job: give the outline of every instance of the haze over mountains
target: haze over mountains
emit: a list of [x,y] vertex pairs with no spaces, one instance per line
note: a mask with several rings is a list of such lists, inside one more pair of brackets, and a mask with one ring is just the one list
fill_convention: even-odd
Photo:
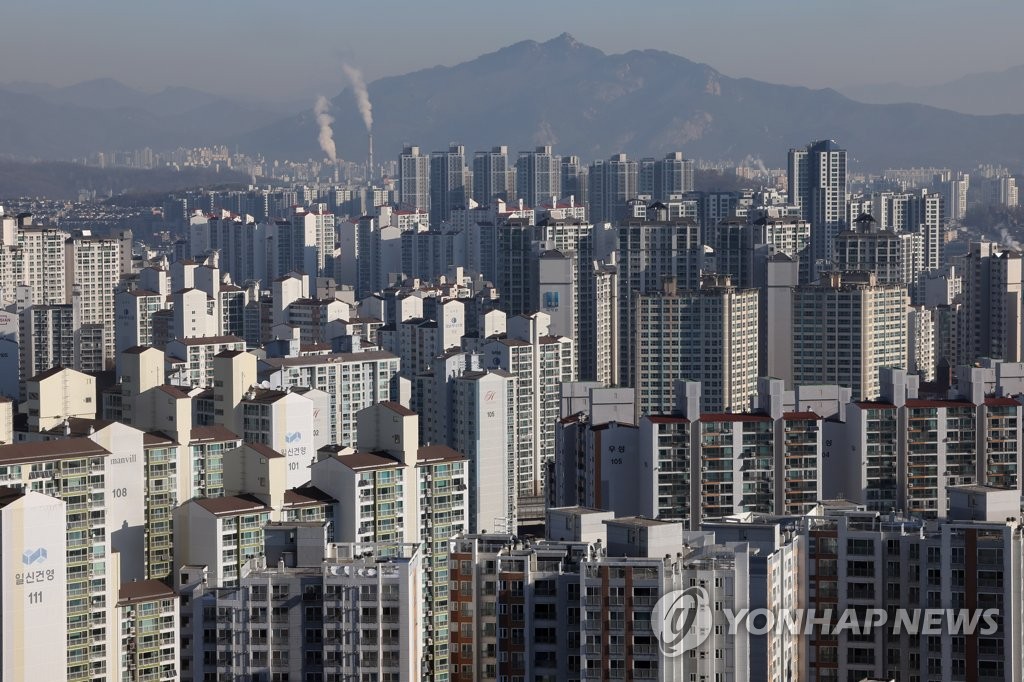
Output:
[[940,84],[924,86],[909,86],[897,83],[875,84],[842,88],[844,94],[859,101],[877,103],[914,102],[965,113],[983,115],[1010,114],[1024,114],[1024,64],[1001,71],[971,74]]
[[244,102],[184,87],[167,88],[157,93],[146,93],[111,79],[98,79],[64,87],[24,82],[0,84],[0,153],[15,157],[65,160],[101,151],[137,149],[148,146],[157,149],[224,143],[238,134],[273,122],[290,110],[259,102]]
[[[856,102],[835,91],[777,85],[749,79],[727,77],[710,67],[667,52],[648,50],[608,55],[565,34],[546,42],[524,41],[454,66],[440,66],[376,81],[368,85],[374,109],[374,144],[378,158],[393,158],[405,143],[418,144],[427,152],[460,141],[470,152],[503,143],[516,150],[550,142],[562,153],[576,153],[587,161],[620,152],[644,156],[682,150],[688,157],[739,161],[749,155],[760,157],[769,165],[781,166],[787,149],[816,138],[833,137],[849,150],[853,169],[936,164],[970,167],[983,161],[1018,166],[1024,162],[1024,115],[975,116],[916,104],[871,104]],[[321,158],[312,111],[284,117],[267,107],[182,88],[147,95],[107,79],[59,89],[29,84],[0,85],[0,151],[8,155],[60,159],[102,150],[220,143],[277,158]],[[350,90],[333,97],[334,134],[340,157],[362,162],[366,157],[367,137]],[[977,94],[989,83],[998,91],[1000,80],[974,79]],[[947,107],[958,103],[957,95],[946,94]],[[969,97],[981,110],[981,93]],[[985,108],[1000,106],[989,96]],[[907,99],[920,90],[905,90]]]

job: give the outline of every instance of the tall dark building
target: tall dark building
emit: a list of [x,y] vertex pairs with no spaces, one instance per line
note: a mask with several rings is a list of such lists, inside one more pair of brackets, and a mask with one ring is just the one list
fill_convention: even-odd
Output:
[[495,146],[489,151],[479,151],[475,153],[473,161],[473,176],[472,199],[482,206],[490,205],[493,199],[500,199],[510,203],[515,197],[515,167],[510,165],[507,146]]
[[788,157],[788,176],[790,200],[800,208],[801,216],[811,224],[812,249],[816,270],[831,257],[834,237],[846,227],[847,203],[847,151],[838,147],[834,140],[814,141],[806,147],[790,149]]
[[447,151],[434,151],[430,157],[430,224],[435,228],[448,219],[453,209],[466,207],[472,192],[472,175],[466,165],[465,156],[465,149],[462,145],[452,144]]

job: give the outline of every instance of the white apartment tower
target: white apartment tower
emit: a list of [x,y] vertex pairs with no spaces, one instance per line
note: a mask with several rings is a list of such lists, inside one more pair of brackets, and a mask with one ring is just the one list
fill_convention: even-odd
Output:
[[103,328],[103,368],[112,368],[115,358],[115,292],[122,275],[121,244],[120,238],[106,238],[94,237],[87,232],[77,234],[67,240],[65,256],[66,291],[79,299],[80,321],[81,325],[95,325]]
[[473,187],[472,198],[479,206],[489,206],[495,198],[508,202],[515,198],[515,166],[509,163],[508,146],[497,146],[488,151],[479,151],[475,153],[473,161]]
[[526,206],[537,208],[541,203],[562,197],[561,188],[561,156],[553,154],[551,145],[537,147],[531,151],[520,151],[516,166],[516,196],[524,202]]
[[322,391],[330,395],[330,442],[341,445],[354,445],[356,441],[356,414],[361,410],[382,401],[391,399],[396,375],[399,370],[399,358],[385,351],[367,351],[356,353],[342,353],[284,358],[266,358],[259,363],[260,380],[270,381],[270,388],[307,387]]
[[451,446],[465,455],[468,461],[467,474],[468,486],[469,532],[509,532],[515,527],[517,495],[516,474],[517,467],[516,454],[516,379],[504,370],[484,371],[468,371],[452,379],[451,419],[452,423]]
[[702,407],[707,412],[746,411],[751,396],[757,392],[758,360],[758,291],[750,289],[738,289],[732,286],[728,276],[706,275],[699,289],[676,291],[674,280],[667,280],[662,294],[636,296],[636,336],[633,343],[637,368],[637,416],[670,412],[675,404],[675,381],[682,379],[699,381],[703,388]]
[[422,154],[418,146],[405,146],[399,158],[398,201],[401,208],[426,212],[430,210],[430,176],[429,157]]
[[543,464],[554,456],[554,435],[555,423],[559,417],[560,383],[572,380],[572,340],[549,335],[547,314],[537,313],[529,316],[515,316],[508,321],[508,336],[487,342],[482,348],[483,366],[488,369],[501,369],[516,377],[517,423],[516,427],[517,477],[520,498],[541,496],[543,489]]
[[33,305],[51,305],[67,303],[66,241],[71,235],[56,228],[30,225],[20,227],[17,234],[18,244],[21,248],[23,283],[29,287],[31,294],[31,300]]
[[905,288],[897,284],[878,284],[873,275],[848,273],[823,275],[819,284],[798,286],[793,293],[793,380],[797,383],[833,383],[851,388],[856,399],[872,400],[880,395],[879,370],[883,368],[907,368],[907,316],[908,302]]

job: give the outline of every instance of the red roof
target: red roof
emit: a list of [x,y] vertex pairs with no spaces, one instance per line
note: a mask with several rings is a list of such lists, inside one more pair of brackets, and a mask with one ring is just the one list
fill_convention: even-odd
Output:
[[798,412],[789,412],[783,413],[783,419],[792,421],[799,420],[819,420],[824,419],[813,411],[802,412],[796,411]]
[[984,404],[987,406],[1019,406],[1022,404],[1013,398],[1003,397],[990,397],[985,399]]

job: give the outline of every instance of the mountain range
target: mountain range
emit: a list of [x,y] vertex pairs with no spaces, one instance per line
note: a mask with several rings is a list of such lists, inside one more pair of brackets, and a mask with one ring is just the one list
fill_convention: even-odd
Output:
[[[1024,164],[1024,116],[973,116],[916,104],[868,104],[856,102],[831,89],[814,90],[725,76],[711,67],[667,52],[646,50],[609,55],[563,34],[546,42],[523,41],[456,66],[431,68],[373,82],[368,88],[374,109],[374,145],[379,159],[382,153],[396,154],[404,143],[418,144],[427,152],[458,141],[471,151],[505,143],[515,150],[551,143],[561,151],[592,160],[623,151],[635,155],[659,155],[679,149],[692,158],[741,160],[751,155],[775,167],[783,166],[787,149],[817,139],[834,138],[849,150],[853,167],[866,169],[935,164],[972,167],[980,162]],[[314,118],[307,111],[238,138],[240,146],[276,156],[320,157]],[[366,136],[349,90],[332,99],[338,155],[361,161],[366,157]]]
[[128,150],[146,147],[161,149],[223,143],[242,132],[265,126],[296,110],[259,102],[246,102],[185,87],[171,87],[156,93],[148,93],[132,88],[112,79],[98,79],[64,87],[25,82],[0,84],[0,153],[10,157],[61,160],[84,156],[99,151]]
[[877,84],[848,87],[841,89],[844,94],[856,100],[873,103],[915,102],[968,114],[985,115],[1008,114],[1024,114],[1024,64],[1000,71],[970,74],[944,83],[922,86],[909,86],[897,83]]
[[[403,144],[418,144],[425,153],[459,142],[470,152],[506,143],[513,152],[552,143],[561,154],[577,154],[585,161],[623,152],[639,156],[655,156],[678,150],[692,158],[735,160],[756,156],[775,168],[784,165],[787,148],[830,137],[849,150],[852,168],[869,170],[914,165],[944,165],[969,168],[980,162],[1024,166],[1024,115],[977,116],[914,103],[892,104],[859,103],[831,89],[809,89],[725,76],[711,67],[667,52],[646,49],[610,55],[563,34],[547,42],[523,41],[453,66],[437,66],[369,83],[374,115],[374,143],[377,159],[396,157]],[[220,143],[277,158],[322,158],[313,111],[284,116],[264,106],[181,88],[148,95],[105,79],[61,89],[18,83],[0,86],[0,152],[14,156],[61,159],[101,150]],[[367,156],[366,132],[349,88],[333,97],[331,110],[339,157],[362,162]]]

